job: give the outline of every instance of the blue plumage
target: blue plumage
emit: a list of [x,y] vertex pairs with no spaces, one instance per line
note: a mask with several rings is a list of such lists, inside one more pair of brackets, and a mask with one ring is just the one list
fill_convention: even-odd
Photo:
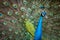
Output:
[[46,14],[45,10],[44,12],[42,12],[39,20],[37,28],[35,34],[34,40],[42,40],[42,28],[43,16],[47,15]]

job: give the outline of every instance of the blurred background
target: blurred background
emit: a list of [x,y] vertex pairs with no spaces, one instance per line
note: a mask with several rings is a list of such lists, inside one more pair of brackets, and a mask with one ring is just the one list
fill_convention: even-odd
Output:
[[[38,20],[41,14],[41,13],[43,10],[44,9],[47,13],[47,18],[44,17],[43,22],[43,33],[42,40],[60,40],[60,0],[0,0],[0,40],[33,40],[34,38],[34,33],[33,34],[31,28],[28,27],[32,26],[34,32],[34,28],[35,29],[36,29],[38,24]],[[40,8],[44,8],[42,9]]]

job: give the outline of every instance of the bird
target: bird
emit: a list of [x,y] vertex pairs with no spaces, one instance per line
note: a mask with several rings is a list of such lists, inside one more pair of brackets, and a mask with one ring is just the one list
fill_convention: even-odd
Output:
[[[34,37],[34,31],[35,31],[35,24],[29,21],[29,18],[30,20],[33,20],[34,23],[34,20],[36,18],[36,14],[38,15],[37,13],[34,13],[34,12],[37,6],[37,4],[36,1],[31,1],[31,0],[27,1],[27,0],[2,0],[0,1],[0,35],[2,35],[0,36],[0,40],[33,40],[33,37]],[[32,4],[30,2],[32,2]],[[27,19],[26,21],[25,19]],[[34,3],[35,3],[35,4]],[[28,5],[28,6],[27,6]],[[34,14],[33,13],[34,13]],[[35,16],[35,17],[34,17]],[[31,30],[32,29],[32,30]]]
[[44,12],[42,12],[40,17],[38,23],[35,34],[35,36],[34,40],[42,40],[42,26],[43,18],[46,14],[45,10]]
[[[60,15],[59,14],[60,10],[59,12],[60,5],[59,7],[60,1],[55,0],[57,1],[47,0],[0,0],[0,40],[34,40],[36,37],[35,38],[36,34],[34,33],[37,33],[36,29],[38,29],[39,19],[41,18],[42,19],[41,22],[43,20],[42,28],[43,27],[41,32],[43,32],[41,36],[43,36],[43,39],[46,40],[44,39],[49,40],[53,40],[54,39],[55,40],[56,37],[56,40],[58,40],[59,36],[59,19]],[[45,19],[42,18],[45,16],[41,16],[44,14],[41,14],[41,12],[44,8],[47,13],[48,19],[43,18]]]

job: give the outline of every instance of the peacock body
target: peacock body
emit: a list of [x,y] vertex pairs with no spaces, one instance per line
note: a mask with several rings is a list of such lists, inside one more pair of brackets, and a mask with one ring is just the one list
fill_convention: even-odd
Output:
[[60,40],[60,13],[59,15],[60,11],[60,1],[58,0],[54,1],[56,0],[0,0],[0,40],[33,40],[34,38],[35,29],[36,29],[38,24],[38,20],[40,16],[42,11],[45,10],[47,13],[48,18],[46,20],[44,17],[43,24],[43,33],[42,40]]

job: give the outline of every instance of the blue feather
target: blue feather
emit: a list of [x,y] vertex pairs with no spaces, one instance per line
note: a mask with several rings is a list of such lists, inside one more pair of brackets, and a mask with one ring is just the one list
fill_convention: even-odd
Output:
[[35,33],[35,37],[34,40],[41,40],[42,34],[42,19],[43,21],[42,17],[41,15],[38,23],[38,26]]
[[34,40],[42,40],[42,26],[43,18],[46,14],[45,10],[44,12],[42,12],[39,20],[37,28],[35,33]]

